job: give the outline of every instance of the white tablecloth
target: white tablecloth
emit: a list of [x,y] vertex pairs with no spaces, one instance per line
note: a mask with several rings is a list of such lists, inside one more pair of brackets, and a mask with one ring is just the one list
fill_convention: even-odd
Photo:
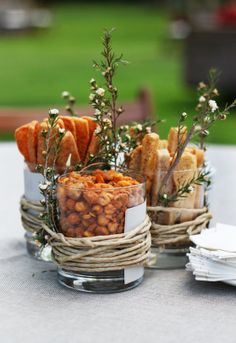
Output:
[[[85,342],[97,343],[111,342],[115,343],[146,342],[175,343],[184,342],[217,342],[236,343],[236,288],[219,283],[202,283],[194,281],[192,275],[183,270],[165,271],[146,271],[144,282],[138,287],[127,292],[109,295],[83,294],[63,288],[56,281],[56,273],[52,266],[29,258],[26,253],[18,208],[20,196],[23,192],[23,163],[14,143],[0,143],[0,172],[1,186],[0,211],[0,343],[6,343],[25,342],[44,343],[56,341],[58,343],[69,341],[70,343]],[[209,157],[216,168],[216,181],[211,198],[211,209],[214,215],[214,222],[222,222],[236,225],[236,147],[213,146],[209,150]]]

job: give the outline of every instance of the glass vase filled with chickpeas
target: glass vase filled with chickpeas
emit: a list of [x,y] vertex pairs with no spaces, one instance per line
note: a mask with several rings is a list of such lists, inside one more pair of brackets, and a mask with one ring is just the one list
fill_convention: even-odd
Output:
[[[95,237],[103,239],[106,235],[108,239],[132,230],[132,222],[140,224],[145,218],[146,212],[145,185],[143,177],[130,172],[124,172],[112,170],[105,171],[100,170],[87,170],[84,172],[74,172],[61,176],[58,180],[57,191],[57,195],[59,214],[59,230],[65,237],[76,238],[91,238]],[[140,284],[143,278],[144,267],[140,266],[136,267],[120,268],[115,269],[112,258],[107,255],[109,260],[104,261],[100,253],[99,258],[94,255],[94,260],[98,269],[91,272],[91,260],[86,272],[86,267],[81,271],[75,271],[77,268],[66,268],[59,266],[58,271],[58,279],[61,284],[74,289],[87,292],[97,292],[106,293],[117,292],[132,288]],[[83,260],[76,262],[77,266],[84,265]],[[107,265],[112,265],[111,270],[103,270]],[[110,255],[117,256],[113,249]],[[98,259],[101,260],[101,265],[98,265]],[[135,216],[135,221],[131,219]]]

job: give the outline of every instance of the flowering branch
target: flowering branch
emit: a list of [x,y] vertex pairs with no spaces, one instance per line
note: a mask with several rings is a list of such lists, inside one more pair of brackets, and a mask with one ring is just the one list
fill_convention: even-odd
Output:
[[178,144],[172,160],[172,162],[162,182],[158,195],[158,203],[164,198],[162,192],[172,175],[178,164],[187,146],[196,135],[200,140],[200,149],[206,150],[205,142],[205,138],[209,135],[209,129],[219,120],[225,120],[231,109],[236,106],[236,100],[234,100],[232,104],[226,105],[224,109],[221,111],[217,103],[213,98],[220,95],[216,87],[216,83],[218,76],[217,71],[213,69],[209,71],[209,84],[207,84],[200,82],[198,86],[198,92],[200,93],[199,102],[196,109],[198,114],[192,118],[191,126],[188,132],[185,140],[183,142],[183,135],[181,135],[182,130],[183,132],[184,125],[183,125],[187,118],[187,114],[185,112],[180,115],[180,117],[177,129]]
[[77,115],[74,108],[75,107],[76,99],[75,97],[71,95],[68,91],[64,91],[63,93],[62,91],[62,98],[66,100],[67,102],[67,104],[65,108],[68,113],[72,116],[77,116]]
[[120,64],[127,64],[127,62],[123,60],[123,55],[116,56],[112,48],[112,34],[113,30],[105,30],[103,38],[103,50],[101,54],[104,58],[99,63],[94,60],[94,67],[100,71],[105,81],[105,88],[99,87],[95,79],[91,79],[90,83],[92,92],[89,97],[91,103],[95,110],[94,116],[98,124],[98,128],[96,132],[100,139],[101,152],[108,163],[113,164],[117,167],[118,156],[121,150],[121,140],[117,128],[117,120],[124,111],[123,107],[117,105],[118,94],[118,90],[114,83],[114,77]]

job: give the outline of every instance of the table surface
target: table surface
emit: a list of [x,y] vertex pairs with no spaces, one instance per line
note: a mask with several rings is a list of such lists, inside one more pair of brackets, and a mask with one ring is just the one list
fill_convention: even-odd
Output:
[[[56,274],[51,265],[31,259],[27,256],[25,248],[19,213],[19,199],[23,192],[23,163],[14,143],[0,143],[0,159],[1,163],[0,174],[1,179],[0,216],[0,337],[0,343],[17,342],[52,342],[54,338],[59,343],[64,342],[68,339],[70,343],[87,342],[103,343],[108,342],[119,343],[138,342],[158,342],[162,343],[181,342],[206,342],[210,340],[215,343],[223,341],[227,343],[236,343],[236,288],[220,283],[212,283],[196,282],[191,274],[183,270],[146,271],[144,281],[139,287],[126,292],[108,295],[86,294],[68,290],[59,285],[56,280]],[[236,162],[236,147],[210,146],[208,154],[209,158],[216,169],[214,188],[211,195],[211,207],[214,217],[214,222],[222,222],[236,225],[236,184],[235,180]]]

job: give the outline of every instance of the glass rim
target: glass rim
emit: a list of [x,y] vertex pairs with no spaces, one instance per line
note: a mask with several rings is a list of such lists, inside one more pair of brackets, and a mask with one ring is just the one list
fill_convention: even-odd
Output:
[[[59,182],[60,179],[70,174],[71,172],[60,175],[57,180],[57,187],[60,186],[66,188],[74,189],[82,191],[95,191],[99,192],[103,191],[105,192],[109,192],[117,190],[121,190],[134,189],[139,187],[146,186],[146,177],[130,169],[126,169],[118,168],[118,171],[123,169],[124,173],[130,173],[132,178],[132,175],[136,175],[138,177],[142,179],[142,182],[138,181],[135,177],[134,180],[139,182],[138,184],[134,185],[124,186],[101,188],[97,188],[93,187],[89,188],[84,188],[78,187],[71,185],[67,185]],[[87,169],[84,171],[74,171],[75,173],[80,174],[87,174],[91,173],[91,170]],[[109,169],[112,170],[114,169]]]

